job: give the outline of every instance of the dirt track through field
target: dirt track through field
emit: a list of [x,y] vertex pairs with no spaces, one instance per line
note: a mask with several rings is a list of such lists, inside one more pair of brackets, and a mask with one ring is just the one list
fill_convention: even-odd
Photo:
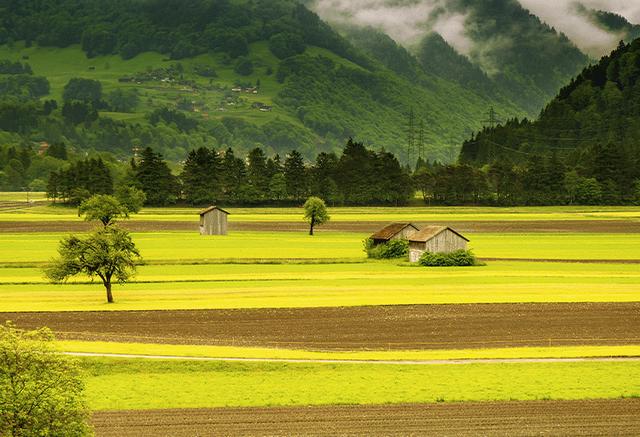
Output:
[[[465,221],[449,221],[445,214],[438,223],[444,223],[466,233],[551,233],[555,232],[574,233],[640,233],[640,221],[624,220],[555,220]],[[81,221],[0,221],[0,233],[35,232],[79,232],[91,229],[91,224]],[[135,220],[122,223],[123,227],[135,232],[156,231],[198,231],[198,221],[141,221]],[[229,226],[230,231],[260,231],[277,232],[281,231],[304,232],[309,230],[303,221],[291,222],[240,222],[230,221]],[[321,231],[371,233],[380,229],[387,222],[377,221],[334,221],[322,226]],[[419,221],[415,223],[421,226],[432,224]]]
[[597,435],[636,436],[640,425],[640,399],[623,399],[619,400],[543,401],[428,404],[418,405],[286,407],[256,408],[191,409],[95,412],[92,420],[98,437],[112,437],[130,435],[141,437],[164,436],[187,437],[210,435],[303,435],[307,436],[364,435],[388,436],[393,435],[439,435],[462,436],[490,435],[495,436],[570,435],[576,436]]
[[0,313],[0,321],[9,320],[24,328],[51,327],[62,339],[177,344],[194,344],[277,347],[319,350],[404,349],[445,349],[538,346],[640,344],[640,302],[626,303],[479,304],[270,309],[168,311]]

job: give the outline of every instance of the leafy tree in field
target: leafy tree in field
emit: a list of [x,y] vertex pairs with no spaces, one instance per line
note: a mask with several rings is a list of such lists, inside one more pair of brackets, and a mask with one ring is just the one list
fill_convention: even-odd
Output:
[[18,329],[8,323],[0,326],[0,435],[13,437],[40,436],[89,436],[93,435],[89,422],[89,413],[84,397],[84,388],[81,377],[81,370],[77,363],[64,355],[59,354],[53,344],[54,336],[47,328],[29,332]]
[[314,235],[314,227],[325,223],[329,221],[330,219],[325,203],[323,200],[317,197],[311,197],[307,199],[304,205],[305,214],[304,217],[305,219],[310,225],[309,235]]
[[109,195],[95,195],[81,202],[78,211],[78,215],[84,216],[85,221],[100,221],[104,226],[108,226],[114,223],[119,218],[129,218],[129,210],[116,197]]
[[91,278],[99,277],[105,287],[108,303],[113,303],[112,286],[112,280],[124,285],[135,273],[137,263],[140,259],[140,255],[128,232],[115,226],[105,226],[82,238],[75,236],[69,236],[61,241],[58,251],[59,255],[45,271],[46,276],[53,282],[62,282],[71,277],[81,274],[87,275]]
[[129,214],[134,213],[138,213],[143,206],[146,200],[146,196],[144,192],[136,187],[130,186],[120,185],[117,189],[115,193],[116,198],[127,211]]
[[99,81],[90,79],[78,78],[72,78],[65,86],[63,92],[63,98],[65,102],[75,100],[89,103],[95,107],[98,106],[102,98],[102,85]]

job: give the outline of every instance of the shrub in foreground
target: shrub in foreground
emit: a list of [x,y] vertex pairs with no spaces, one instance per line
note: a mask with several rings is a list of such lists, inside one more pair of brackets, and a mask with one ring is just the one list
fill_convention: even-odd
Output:
[[373,240],[369,239],[364,241],[364,249],[367,254],[368,258],[377,259],[393,259],[406,257],[409,252],[409,244],[407,240],[391,240],[386,243],[380,244],[376,246],[373,245]]
[[76,362],[65,356],[58,353],[53,344],[52,332],[45,328],[35,331],[23,331],[8,323],[0,326],[0,435],[13,437],[42,436],[92,436],[93,432],[89,424],[89,413],[85,401],[80,368]]
[[477,265],[477,260],[471,251],[467,250],[459,250],[449,253],[436,253],[426,252],[420,257],[419,264],[423,266],[438,267],[469,266]]

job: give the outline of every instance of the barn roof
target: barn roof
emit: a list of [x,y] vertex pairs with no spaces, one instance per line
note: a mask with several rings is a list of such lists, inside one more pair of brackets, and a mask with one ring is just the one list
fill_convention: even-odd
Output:
[[414,242],[427,242],[441,233],[447,230],[452,232],[461,238],[467,241],[471,241],[470,240],[458,232],[453,229],[449,227],[443,226],[428,226],[423,228],[418,232],[412,235],[409,239],[409,241]]
[[230,214],[228,211],[224,210],[223,209],[216,206],[210,206],[210,207],[203,210],[199,212],[199,215],[204,215],[212,211],[217,210],[218,210],[228,215]]
[[418,228],[414,225],[410,223],[393,223],[380,230],[373,234],[370,238],[376,240],[390,240],[394,236],[399,233],[407,227],[413,227],[418,232]]

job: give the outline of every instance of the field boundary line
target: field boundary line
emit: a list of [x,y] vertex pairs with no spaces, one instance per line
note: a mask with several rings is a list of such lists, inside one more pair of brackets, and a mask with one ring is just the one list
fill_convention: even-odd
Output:
[[568,263],[591,264],[640,264],[640,259],[554,259],[532,258],[492,258],[483,257],[478,259],[484,262],[520,262],[543,263]]
[[438,365],[497,364],[538,363],[551,363],[600,362],[640,362],[640,357],[617,357],[565,358],[519,358],[497,359],[462,359],[404,360],[359,360],[337,359],[297,359],[275,358],[242,358],[236,357],[232,358],[216,357],[190,357],[167,355],[124,354],[108,353],[70,352],[59,352],[64,355],[76,357],[95,358],[115,358],[156,360],[230,362],[255,362],[278,363],[324,364],[371,364],[394,365]]

